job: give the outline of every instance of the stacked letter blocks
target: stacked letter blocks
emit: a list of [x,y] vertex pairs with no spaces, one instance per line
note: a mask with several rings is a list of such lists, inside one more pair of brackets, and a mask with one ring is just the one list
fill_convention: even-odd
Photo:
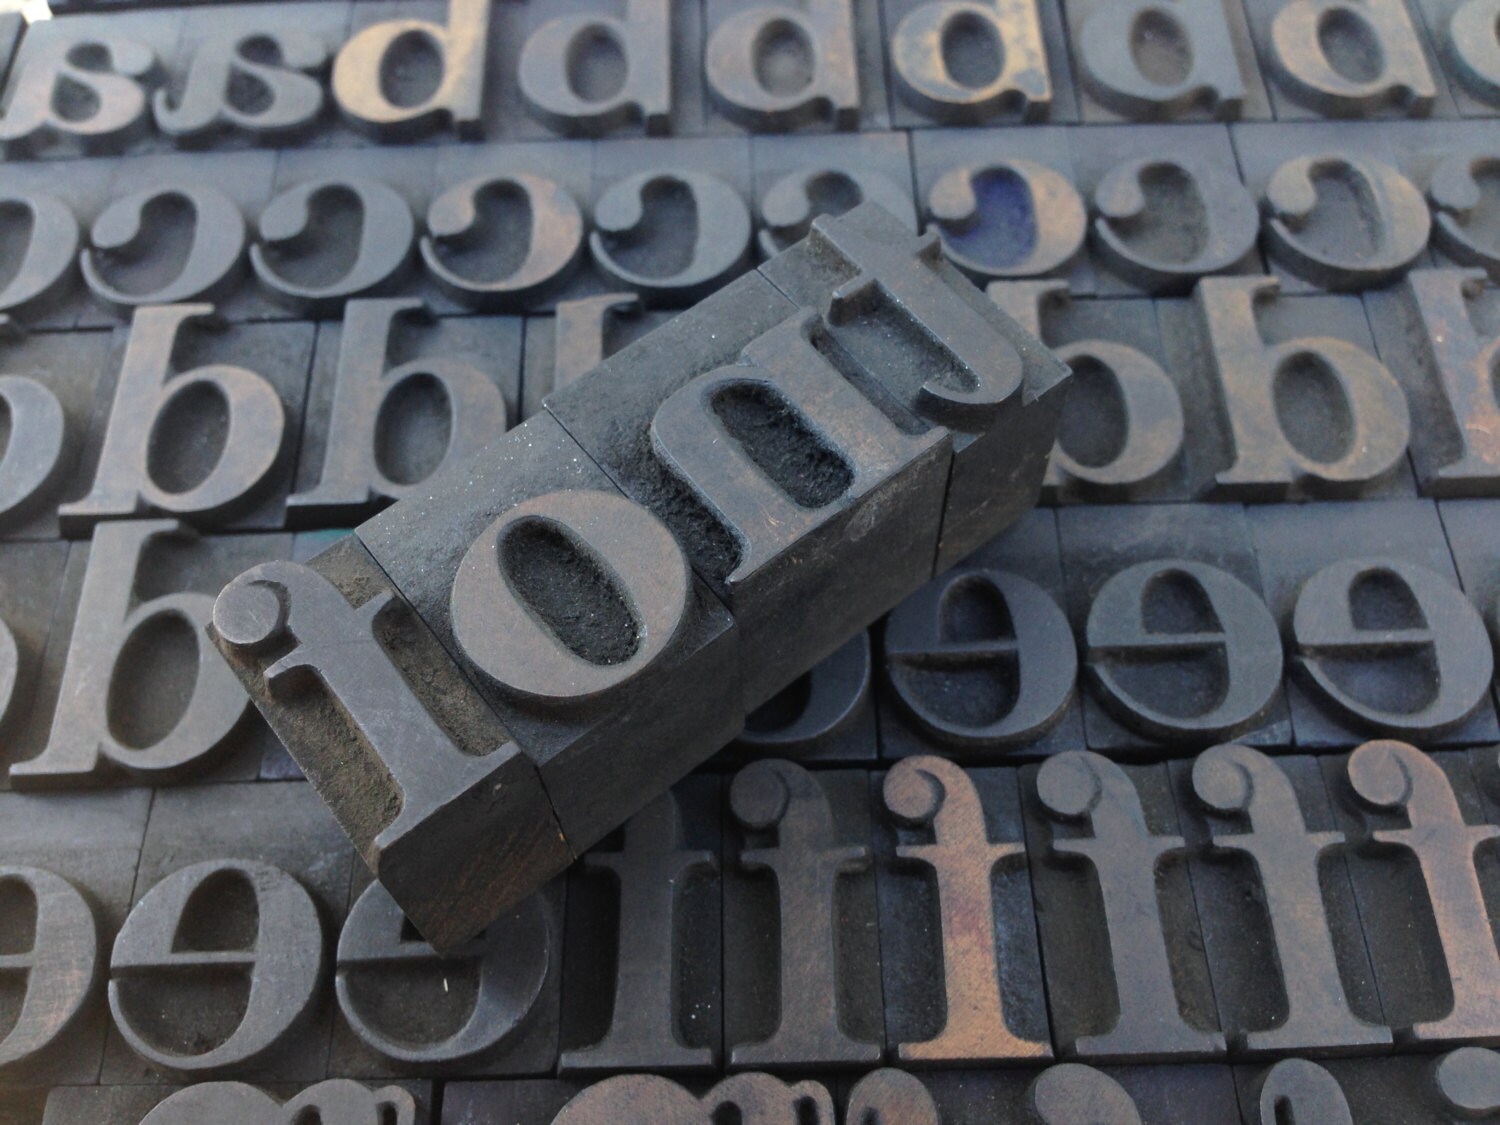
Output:
[[[57,0],[51,22],[0,21],[0,961],[0,1121],[611,1122],[1456,1122],[1500,1111],[1500,768],[1494,647],[1500,639],[1500,43],[1495,0],[555,0],[379,0],[167,5]],[[1058,436],[1044,479],[1004,478],[1051,430],[961,401],[970,330],[938,325],[890,285],[916,269],[977,284],[964,324],[1020,326],[1073,368],[1065,406],[1036,397]],[[253,593],[209,635],[216,596],[246,571],[293,588],[285,621]],[[547,529],[562,517],[631,586],[610,597]],[[850,256],[871,202],[898,225],[872,239],[904,263],[896,273]],[[302,774],[275,732],[341,747]],[[554,876],[531,895],[512,879],[519,869]],[[1062,374],[1026,352],[1036,388]],[[1040,489],[1036,511],[993,506]],[[743,392],[747,371],[783,396]]]

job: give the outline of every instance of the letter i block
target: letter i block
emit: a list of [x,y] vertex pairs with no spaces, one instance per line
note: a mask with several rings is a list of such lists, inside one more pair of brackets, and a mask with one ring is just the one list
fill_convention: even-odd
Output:
[[837,219],[817,219],[808,238],[763,266],[761,272],[793,301],[814,306],[825,315],[833,343],[867,371],[906,425],[920,432],[951,431],[953,456],[936,565],[942,571],[995,535],[1036,502],[1067,388],[1068,366],[970,284],[945,258],[937,235],[913,236],[878,206],[864,205]]

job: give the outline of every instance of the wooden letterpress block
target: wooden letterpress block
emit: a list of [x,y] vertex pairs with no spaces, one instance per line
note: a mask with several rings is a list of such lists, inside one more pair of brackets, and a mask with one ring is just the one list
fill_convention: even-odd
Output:
[[872,800],[877,807],[875,840],[886,1038],[903,1065],[919,1066],[1046,1061],[1052,1053],[1015,771],[997,769],[961,770],[954,762],[932,757],[913,757],[872,778]]
[[1069,609],[1083,664],[1085,727],[1090,748],[1109,754],[1191,750],[1234,738],[1256,745],[1287,745],[1292,734],[1282,693],[1281,640],[1263,598],[1261,578],[1243,509],[1236,506],[1131,506],[1062,508],[1058,520]]
[[879,704],[881,756],[888,759],[917,754],[941,754],[966,764],[1037,757],[1080,746],[1085,732],[1077,688],[1078,664],[1076,645],[1064,611],[1066,600],[1054,512],[1039,510],[1024,514],[1015,525],[906,599],[887,616],[882,633]]
[[1186,861],[1186,852],[1166,766],[1120,766],[1094,753],[1074,750],[1021,769],[1022,803],[1031,876],[1054,1041],[1061,1057],[1095,1061],[1167,1061],[1220,1056],[1225,1048]]
[[1311,749],[1352,746],[1370,736],[1413,738],[1428,746],[1476,744],[1499,737],[1490,690],[1494,654],[1481,617],[1462,591],[1434,503],[1414,500],[1371,504],[1328,504],[1250,508],[1248,513],[1269,605],[1280,626],[1290,669],[1287,688],[1297,746]]
[[0,794],[0,928],[5,944],[7,970],[22,972],[19,994],[9,993],[6,1007],[15,1014],[0,1043],[0,1101],[12,1097],[15,1086],[97,1082],[109,1023],[105,992],[110,942],[129,911],[133,879],[151,800],[151,794],[139,789],[121,793],[64,795]]
[[1230,744],[1212,748],[1192,760],[1168,763],[1187,848],[1188,865],[1216,999],[1232,1053],[1243,1055],[1319,1055],[1382,1051],[1390,1042],[1344,857],[1347,840],[1338,830],[1316,758],[1301,756],[1271,758],[1246,746]]
[[332,1006],[327,970],[335,937],[346,913],[354,855],[335,822],[310,786],[300,782],[249,782],[160,792],[154,801],[135,878],[134,905],[115,937],[109,963],[109,1001],[113,1019],[100,1081],[115,1084],[230,1076],[251,1081],[316,1081],[327,1075]]

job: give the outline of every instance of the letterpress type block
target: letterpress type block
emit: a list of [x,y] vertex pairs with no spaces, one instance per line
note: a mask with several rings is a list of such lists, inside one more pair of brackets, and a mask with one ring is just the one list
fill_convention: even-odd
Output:
[[456,307],[491,312],[509,312],[544,307],[559,299],[583,295],[596,280],[591,271],[580,269],[587,257],[587,222],[582,211],[592,192],[593,146],[579,142],[517,145],[446,146],[438,153],[430,202],[418,216],[421,235],[417,244],[425,279],[422,284]]
[[1296,120],[1311,117],[1452,116],[1455,111],[1450,96],[1439,78],[1436,60],[1419,16],[1405,0],[1361,0],[1353,4],[1330,0],[1246,0],[1245,9],[1266,75],[1277,120]]
[[1194,390],[1186,453],[1188,480],[1194,495],[1254,500],[1413,495],[1415,488],[1406,455],[1412,421],[1402,386],[1377,357],[1362,304],[1352,296],[1279,296],[1281,285],[1271,277],[1226,277],[1201,280],[1191,300],[1158,301],[1158,318],[1169,368]]
[[0,121],[0,148],[6,155],[116,151],[131,147],[152,147],[149,141],[142,144],[149,126],[150,90],[161,78],[163,61],[172,57],[181,29],[182,13],[178,11],[73,16],[37,22],[25,35],[10,67]]
[[1478,267],[1488,270],[1491,276],[1500,276],[1500,253],[1486,223],[1484,202],[1494,154],[1493,133],[1485,121],[1403,121],[1379,127],[1389,131],[1388,141],[1396,164],[1410,181],[1424,190],[1432,218],[1431,262],[1438,267]]
[[[366,862],[418,928],[441,949],[454,948],[571,860],[534,762],[524,753],[358,540],[347,536],[308,564],[274,564],[243,575],[225,591],[213,629],[236,674],[256,692],[274,729],[292,749]],[[521,874],[539,881],[520,891],[506,884]],[[458,821],[441,814],[455,803],[466,808]],[[483,889],[454,901],[463,886]]]
[[942,0],[883,0],[894,124],[900,127],[1078,119],[1060,6],[1056,0],[1023,0],[1019,3],[1003,3],[993,0],[957,7]]
[[1091,212],[1090,248],[1100,293],[1185,293],[1203,275],[1261,273],[1256,244],[1261,219],[1253,197],[1242,184],[1228,133],[1222,126],[1142,125],[1087,129],[1087,143],[1073,143],[1074,184]]
[[293,315],[325,318],[337,316],[350,298],[389,296],[399,290],[403,295],[426,296],[414,275],[418,221],[426,212],[432,193],[436,162],[428,150],[414,147],[362,154],[355,164],[346,153],[337,149],[289,151],[278,154],[275,177],[267,202],[258,210],[248,258],[259,295],[270,307],[290,310]]
[[11,1015],[0,1045],[0,1101],[8,1101],[15,1086],[97,1081],[109,1020],[104,994],[110,938],[125,919],[151,797],[146,791],[105,794],[52,795],[0,794],[0,932],[5,943],[0,968],[9,979],[4,1010]]
[[806,240],[762,267],[762,273],[795,302],[823,310],[831,340],[869,374],[865,376],[921,426],[929,442],[940,434],[951,435],[952,461],[935,567],[942,571],[998,533],[1034,503],[1066,393],[1068,368],[962,278],[944,259],[939,238],[931,233],[910,240],[879,206],[865,204],[842,217],[819,220]]
[[703,132],[705,112],[702,65],[703,17],[701,5],[685,0],[561,0],[545,5],[503,5],[492,10],[495,31],[490,46],[490,131],[516,137],[631,135],[693,135]]
[[1233,0],[1158,3],[1154,0],[1065,0],[1064,7],[1084,122],[1168,120],[1254,120],[1270,118],[1270,108],[1242,7]]
[[1234,1068],[1245,1120],[1250,1125],[1275,1125],[1279,1120],[1312,1120],[1337,1125],[1387,1121],[1427,1125],[1451,1125],[1455,1121],[1483,1120],[1500,1107],[1500,1055],[1481,1047],[1462,1047],[1440,1056],[1418,1055],[1409,1057],[1332,1059],[1317,1063],[1301,1059],[1287,1059],[1268,1067],[1242,1066]]
[[355,1125],[435,1125],[433,1084],[411,1080],[373,1088],[345,1079],[334,1079],[303,1088],[295,1084],[273,1083],[259,1087],[236,1082],[203,1083],[187,1088],[163,1085],[81,1086],[57,1086],[46,1097],[45,1115],[38,1118],[42,1125],[97,1125],[101,1122],[123,1125],[199,1125],[207,1121],[237,1121],[249,1125],[305,1118],[343,1121]]
[[784,132],[807,127],[847,130],[884,128],[889,122],[885,83],[882,26],[878,6],[851,0],[789,0],[747,8],[730,0],[710,0],[704,5],[705,39],[702,65],[709,98],[709,126],[726,121],[755,132]]
[[97,442],[85,447],[97,396],[106,390],[114,368],[109,332],[47,332],[28,334],[17,331],[0,340],[0,396],[9,419],[9,439],[0,458],[0,539],[50,539],[59,536],[57,505],[82,493],[91,478]]
[[392,500],[442,490],[475,454],[516,420],[521,376],[522,320],[509,317],[432,317],[423,302],[409,298],[349,301],[341,323],[319,324],[294,488],[287,501],[288,522],[299,527],[353,526]]
[[[818,1078],[797,1080],[760,1072],[735,1074],[712,1085],[708,1080],[682,1082],[657,1074],[618,1075],[585,1088],[573,1097],[552,1120],[552,1125],[600,1125],[639,1116],[645,1119],[692,1122],[728,1119],[780,1121],[798,1117],[817,1122],[837,1120],[831,1083]],[[923,1095],[920,1085],[913,1077],[888,1070],[868,1077],[873,1083],[880,1076],[893,1076],[896,1081],[883,1083],[886,1089]],[[864,1120],[899,1120],[917,1125],[931,1125],[932,1116],[887,1117],[873,1105],[858,1111]],[[911,1098],[907,1097],[898,1109],[909,1110]]]
[[1092,293],[1096,286],[1091,263],[1083,252],[1088,226],[1087,206],[1077,187],[1069,131],[1059,127],[1040,127],[1024,130],[973,130],[911,133],[910,138],[914,160],[918,210],[926,230],[940,235],[946,257],[977,282],[1044,277],[1064,278],[1075,293]]
[[1289,664],[1287,691],[1297,746],[1306,748],[1349,747],[1371,736],[1413,738],[1425,745],[1472,745],[1497,738],[1492,697],[1493,651],[1481,616],[1462,592],[1435,505],[1428,501],[1395,501],[1376,504],[1326,504],[1247,509],[1270,608],[1279,624]]
[[[358,528],[359,545],[336,548],[374,599],[353,625],[353,585],[337,600],[316,563],[241,576],[219,602],[218,638],[378,872],[403,834],[407,858],[435,856],[405,826],[418,821],[469,874],[395,867],[381,875],[409,916],[440,949],[452,946],[635,812],[739,731],[744,710],[769,698],[932,574],[934,550],[941,565],[1001,529],[1032,502],[1053,431],[1067,369],[941,261],[935,238],[893,248],[891,219],[871,206],[816,223],[803,262],[786,275],[828,313],[798,307],[759,274],[743,279],[549,397],[545,410],[485,448],[445,492],[412,496]],[[515,781],[489,809],[491,828],[445,810],[462,754],[402,680],[431,662],[430,649],[398,670],[380,644],[350,648],[314,635],[324,620],[345,618],[344,637],[365,636],[387,608],[400,615],[408,605],[455,662],[434,675],[468,678],[501,723],[472,747],[481,757],[500,745]],[[400,755],[400,774],[372,816],[369,792],[336,768],[351,742],[366,761]],[[392,715],[443,749],[448,766],[435,772],[388,737]],[[431,797],[391,829],[398,791],[420,784]],[[946,418],[966,426],[961,477],[950,485],[953,439]],[[455,910],[442,910],[436,884],[457,892],[466,883],[483,886]],[[492,799],[488,764],[465,765]],[[515,851],[488,843],[506,822]],[[315,666],[325,688],[293,675]],[[319,743],[340,731],[339,751]]]
[[759,246],[762,256],[771,257],[808,235],[813,220],[820,214],[841,215],[864,201],[878,203],[914,234],[918,228],[912,189],[912,168],[908,135],[901,133],[865,133],[855,136],[791,137],[758,137],[751,143]]
[[1052,502],[1127,500],[1186,500],[1192,496],[1187,418],[1200,423],[1213,408],[1209,388],[1167,360],[1154,304],[1143,300],[1072,300],[1064,281],[992,281],[985,290],[997,305],[1071,366],[1073,378],[1043,482],[1043,498]]
[[70,328],[86,313],[89,320],[100,316],[78,269],[78,254],[83,235],[98,214],[108,205],[118,163],[116,159],[95,158],[65,162],[7,163],[4,187],[0,189],[0,201],[11,215],[23,217],[24,240],[13,242],[5,249],[6,281],[0,288],[0,314],[31,328]]
[[482,137],[487,44],[492,6],[485,0],[413,0],[407,3],[352,6],[348,38],[335,56],[329,83],[339,114],[350,127],[381,141],[412,141],[451,134],[467,138]]
[[881,958],[867,772],[859,771],[808,771],[787,761],[765,759],[742,769],[728,788],[724,872],[724,1037],[730,1068],[826,1068],[871,1066],[882,1058]]
[[314,340],[311,323],[224,325],[213,320],[213,305],[180,304],[139,309],[128,328],[118,329],[122,350],[111,401],[100,396],[90,428],[90,443],[100,442],[91,486],[85,495],[62,506],[58,512],[65,535],[84,535],[95,523],[157,513],[181,518],[200,529],[274,529],[283,526]]
[[1493,21],[1500,13],[1493,0],[1416,0],[1417,8],[1425,19],[1427,32],[1448,79],[1448,86],[1462,116],[1493,117],[1500,102],[1500,37],[1495,34]]
[[1063,607],[1066,603],[1054,512],[1038,509],[1021,517],[1012,527],[907,598],[887,616],[881,636],[880,742],[884,759],[937,753],[967,764],[1044,755],[1082,745],[1084,728],[1077,693],[1078,654]]
[[1246,746],[1226,743],[1169,766],[1188,851],[1188,863],[1216,1000],[1232,1053],[1250,1055],[1317,1055],[1379,1052],[1390,1044],[1345,862],[1345,835],[1337,829],[1317,760],[1303,755],[1271,758]]
[[971,1065],[1051,1058],[1051,1046],[1015,771],[1000,769],[963,770],[947,759],[925,756],[906,759],[872,779],[872,798],[877,807],[875,840],[886,1034],[895,1056],[905,1065]]
[[152,112],[154,127],[182,147],[212,145],[216,148],[298,142],[327,125],[332,112],[325,79],[329,63],[347,36],[350,14],[348,0],[312,0],[274,7],[252,4],[188,10],[184,15],[175,55],[167,64],[167,80],[153,96]]
[[1225,1051],[1186,860],[1185,847],[1165,765],[1121,766],[1091,752],[1073,751],[1021,769],[1022,807],[1054,1042],[1061,1056],[1102,1061],[1208,1058]]
[[[49,542],[0,544],[0,744],[5,748],[0,761],[10,761],[35,752],[45,735],[51,700],[38,686],[44,679],[44,659],[62,587],[69,550],[67,543]],[[0,777],[0,789],[9,788],[8,777]]]
[[309,1081],[326,1076],[332,1003],[327,972],[334,937],[346,913],[354,854],[310,786],[300,782],[248,782],[157,793],[141,853],[130,914],[116,933],[109,963],[109,1005],[114,1018],[100,1080],[107,1084],[233,1076],[252,1081]]
[[596,144],[589,247],[595,273],[611,288],[634,290],[648,303],[681,308],[707,296],[746,269],[752,249],[752,189],[750,141],[746,138],[696,138],[670,141],[614,140]]
[[1500,324],[1500,292],[1485,287],[1485,276],[1480,270],[1414,270],[1397,290],[1369,293],[1364,300],[1383,361],[1402,383],[1412,410],[1411,453],[1422,494],[1439,497],[1500,495],[1500,404],[1494,391],[1492,370]]
[[229,320],[259,319],[275,308],[260,297],[247,282],[246,251],[250,236],[249,217],[260,212],[272,196],[276,154],[261,151],[217,154],[168,154],[120,161],[110,189],[110,201],[88,227],[78,265],[97,309],[83,323],[118,323],[145,306],[213,300]]
[[[924,1073],[919,1077],[933,1116],[910,1119],[942,1125],[986,1125],[993,1122],[1036,1122],[1040,1125],[1073,1125],[1086,1120],[1108,1121],[1113,1125],[1238,1125],[1240,1119],[1234,1079],[1228,1066],[1209,1064],[1165,1064],[1098,1068],[1078,1063],[1062,1063],[1043,1069],[944,1070]],[[909,1120],[895,1116],[877,1118],[880,1122]],[[881,1071],[863,1081],[870,1082],[893,1071]]]
[[1493,501],[1445,501],[1438,503],[1439,511],[1460,581],[1471,603],[1484,620],[1493,644],[1500,638],[1500,529],[1496,522],[1500,517],[1500,505]]
[[[119,1122],[136,1125],[161,1102],[179,1090],[181,1086],[152,1084],[124,1086],[57,1086],[48,1091],[40,1091],[45,1100],[45,1110],[39,1102],[37,1121],[44,1125],[93,1125],[102,1121]],[[30,1119],[22,1119],[29,1125]]]
[[563,948],[565,981],[560,1069],[565,1073],[628,1069],[660,1071],[713,1071],[722,1059],[721,855],[722,786],[717,776],[694,776],[658,797],[593,849],[570,871],[566,939]]
[[1364,744],[1349,755],[1320,759],[1340,827],[1353,845],[1346,855],[1385,1018],[1400,1045],[1428,1049],[1461,1042],[1496,1043],[1500,1038],[1500,961],[1487,898],[1479,876],[1479,854],[1491,852],[1500,829],[1488,823],[1466,755],[1458,752],[1427,753],[1399,741],[1377,741]]
[[389,892],[363,868],[356,868],[348,915],[340,931],[332,969],[340,1016],[334,1026],[328,1064],[329,1074],[370,1079],[399,1075],[550,1074],[557,1061],[559,997],[563,970],[564,882],[559,878],[502,913],[479,935],[440,956],[414,932]]
[[1070,507],[1059,511],[1058,520],[1069,611],[1083,663],[1084,721],[1089,747],[1106,754],[1199,749],[1231,737],[1257,745],[1287,745],[1292,731],[1282,691],[1282,643],[1264,599],[1262,582],[1243,509],[1233,505]]
[[[744,717],[736,697],[737,626],[705,585],[692,574],[682,550],[657,518],[623,496],[549,413],[519,426],[481,452],[456,490],[396,506],[359,528],[359,536],[385,573],[470,674],[520,746],[536,760],[563,832],[576,856],[734,735]],[[716,686],[714,691],[683,692],[696,684]]]
[[276,742],[203,632],[212,611],[213,597],[231,577],[251,564],[289,555],[290,538],[279,534],[201,538],[172,520],[114,521],[97,529],[91,542],[71,545],[27,726],[7,746],[11,783],[18,788],[57,788],[129,782],[134,784],[172,782],[198,777],[255,777],[261,755]]
[[[847,357],[821,318],[799,310],[761,276],[751,274],[548,398],[546,407],[631,498],[647,506],[674,531],[696,569],[732,611],[741,638],[745,703],[757,706],[929,575],[948,474],[949,444],[946,430],[911,435],[883,412],[860,388],[878,377],[863,356]],[[843,550],[878,524],[902,527],[902,538],[877,552]],[[801,611],[818,603],[816,617]]]
[[[1244,183],[1260,202],[1263,215],[1263,246],[1272,272],[1283,279],[1288,293],[1333,290],[1355,291],[1396,281],[1411,266],[1426,264],[1431,217],[1420,190],[1407,175],[1385,128],[1357,129],[1346,125],[1311,122],[1292,125],[1237,125],[1230,128]],[[1297,0],[1293,7],[1323,4],[1325,0]],[[1403,0],[1378,0],[1399,5]]]

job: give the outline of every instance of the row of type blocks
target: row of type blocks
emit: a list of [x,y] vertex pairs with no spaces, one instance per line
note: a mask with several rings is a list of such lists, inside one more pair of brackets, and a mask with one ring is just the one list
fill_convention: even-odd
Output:
[[256,4],[209,11],[188,7],[52,19],[19,36],[19,22],[4,27],[3,60],[13,57],[0,106],[0,146],[11,158],[68,151],[256,144],[294,134],[325,144],[442,139],[851,130],[983,123],[1493,116],[1500,107],[1500,45],[1494,0],[1197,0],[1191,3],[1144,0],[981,0],[958,9],[942,0],[795,0],[743,10],[728,0],[581,0],[557,8],[479,0],[402,3],[306,3],[272,13]]
[[1263,1125],[1310,1121],[1319,1125],[1443,1125],[1487,1118],[1500,1107],[1500,1055],[1483,1047],[1463,1047],[1435,1057],[1341,1059],[1318,1062],[1294,1057],[1272,1064],[1167,1064],[1097,1067],[1076,1062],[1029,1068],[912,1072],[886,1068],[855,1076],[822,1074],[793,1080],[751,1071],[720,1081],[647,1074],[617,1076],[599,1081],[556,1079],[387,1083],[380,1086],[343,1079],[265,1089],[234,1082],[207,1082],[185,1088],[163,1085],[58,1088],[32,1092],[42,1125],[200,1125],[205,1121],[277,1120],[276,1115],[317,1113],[342,1125],[621,1125],[650,1122],[698,1125],[729,1119],[765,1125]]
[[660,308],[686,306],[805,235],[814,215],[876,201],[909,226],[937,232],[952,260],[976,281],[1059,278],[1080,296],[1183,295],[1203,276],[1275,274],[1287,292],[1350,291],[1388,284],[1413,268],[1456,266],[1500,275],[1500,246],[1495,233],[1497,147],[1491,121],[1009,127],[797,137],[739,137],[444,145],[357,151],[323,148],[126,156],[8,165],[0,191],[8,231],[0,312],[32,328],[110,326],[146,305],[213,300],[229,321],[338,317],[353,297],[404,296],[425,300],[439,313],[538,311],[563,301],[625,290]]
[[[561,302],[552,316],[431,316],[415,297],[349,301],[341,321],[217,324],[210,305],[149,306],[112,331],[42,331],[0,342],[0,394],[12,435],[0,457],[0,540],[86,537],[99,522],[159,515],[207,532],[349,527],[404,497],[438,492],[466,475],[469,458],[604,359],[629,363],[643,335],[670,319],[619,294]],[[987,290],[992,301],[1066,360],[1077,374],[1043,486],[1043,502],[1214,501],[1500,496],[1500,408],[1490,374],[1500,329],[1500,296],[1462,269],[1417,270],[1397,287],[1353,296],[1280,294],[1274,276],[1207,278],[1181,299],[1072,299],[1064,282],[996,282]]]
[[1037,1066],[1068,1059],[1097,1065],[1431,1054],[1500,1041],[1500,963],[1492,914],[1500,886],[1500,749],[1424,752],[1404,743],[1376,740],[1340,757],[1272,756],[1232,743],[1171,764],[1119,765],[1088,751],[1069,751],[1035,766],[966,769],[935,756],[907,759],[887,771],[809,770],[783,759],[759,759],[730,779],[698,774],[650,804],[567,873],[445,958],[419,939],[305,782],[231,783],[157,792],[0,796],[6,971],[25,970],[0,1047],[3,1087],[132,1086],[229,1078],[261,1084],[421,1077],[856,1072],[888,1063],[914,1069]]
[[[1395,500],[1297,505],[1128,505],[1039,510],[901,603],[871,630],[862,630],[750,714],[743,730],[709,765],[721,771],[768,752],[820,767],[935,754],[986,764],[1037,759],[1082,746],[1123,761],[1178,756],[1230,737],[1264,749],[1323,753],[1381,735],[1458,749],[1500,740],[1492,679],[1500,573],[1500,502]],[[0,543],[0,608],[5,652],[0,786],[59,788],[301,776],[212,648],[197,636],[209,622],[214,595],[243,569],[278,560],[305,561],[339,541],[336,531],[197,537],[169,520],[101,525],[91,542]]]
[[298,1112],[349,1125],[622,1125],[639,1122],[702,1125],[727,1118],[762,1125],[1078,1125],[1281,1125],[1288,1120],[1340,1125],[1445,1125],[1487,1118],[1499,1104],[1500,1055],[1483,1047],[1465,1047],[1431,1059],[1286,1060],[1270,1065],[1173,1064],[1103,1067],[1068,1062],[1040,1068],[916,1073],[884,1068],[861,1076],[825,1075],[791,1080],[751,1071],[717,1083],[657,1075],[618,1076],[600,1081],[553,1079],[430,1082],[406,1080],[378,1086],[337,1078],[301,1088],[278,1085],[264,1089],[234,1082],[207,1082],[184,1088],[168,1085],[68,1087],[31,1091],[33,1117],[44,1125],[200,1125],[205,1121],[279,1120]]

